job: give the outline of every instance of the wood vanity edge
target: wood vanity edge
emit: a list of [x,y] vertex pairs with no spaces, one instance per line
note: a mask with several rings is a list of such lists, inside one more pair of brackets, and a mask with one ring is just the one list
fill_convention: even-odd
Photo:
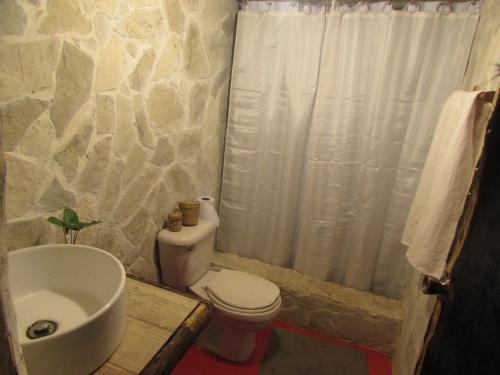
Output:
[[171,288],[167,286],[131,275],[126,276],[130,278],[181,295],[199,302],[196,306],[155,355],[140,373],[142,375],[151,375],[168,374],[174,369],[176,365],[206,326],[210,319],[213,309],[212,304],[197,297]]

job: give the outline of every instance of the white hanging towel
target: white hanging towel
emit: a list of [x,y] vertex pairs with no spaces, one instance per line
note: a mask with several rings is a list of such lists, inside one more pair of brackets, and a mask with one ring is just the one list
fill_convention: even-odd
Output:
[[407,257],[411,265],[424,274],[439,278],[443,276],[448,255],[472,179],[482,146],[485,127],[484,121],[477,121],[478,112],[477,105],[479,92],[454,91],[450,96],[441,112],[415,197],[405,227],[402,238],[402,244],[409,246]]

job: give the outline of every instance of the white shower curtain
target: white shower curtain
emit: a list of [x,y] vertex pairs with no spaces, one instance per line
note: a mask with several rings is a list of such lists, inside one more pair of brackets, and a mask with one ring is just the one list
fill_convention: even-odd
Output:
[[221,222],[218,239],[218,249],[284,266],[292,267],[318,278],[396,298],[400,296],[406,273],[405,249],[400,243],[400,238],[440,110],[448,95],[460,86],[478,18],[462,2],[463,12],[409,11],[383,12],[384,4],[375,4],[367,11],[352,9],[344,14],[334,10],[326,16],[316,12],[290,11],[244,11],[239,14],[230,102],[220,208]]

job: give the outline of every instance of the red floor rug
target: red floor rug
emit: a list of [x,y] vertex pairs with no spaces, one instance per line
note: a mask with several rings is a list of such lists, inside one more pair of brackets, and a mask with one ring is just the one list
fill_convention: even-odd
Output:
[[[372,350],[355,345],[346,343],[340,340],[329,338],[312,331],[300,328],[279,320],[274,320],[271,325],[257,334],[256,350],[248,360],[242,363],[233,363],[207,353],[193,345],[179,363],[172,373],[174,375],[258,375],[262,367],[264,373],[272,373],[262,364],[270,345],[270,340],[275,326],[279,330],[284,330],[307,337],[316,341],[315,344],[322,341],[327,345],[332,345],[348,349],[362,353],[366,358],[366,367],[368,375],[391,375],[391,363],[389,358]],[[350,375],[349,373],[341,374],[334,372],[339,375]],[[307,352],[302,354],[307,357]],[[313,375],[311,372],[306,375]],[[298,370],[296,375],[300,375]]]

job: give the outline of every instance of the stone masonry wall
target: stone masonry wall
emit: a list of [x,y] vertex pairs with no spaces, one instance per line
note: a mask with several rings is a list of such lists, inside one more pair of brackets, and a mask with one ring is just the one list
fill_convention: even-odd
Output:
[[[10,374],[17,371],[18,375],[25,375],[26,371],[20,345],[18,341],[16,326],[16,318],[13,305],[8,286],[8,266],[7,262],[8,258],[6,249],[3,241],[4,221],[4,200],[5,172],[4,157],[0,151],[0,374]],[[0,150],[3,137],[0,127]]]
[[178,200],[205,194],[218,196],[236,9],[236,0],[0,0],[0,111],[3,130],[3,149],[7,171],[5,211],[6,222],[5,241],[8,250],[41,244],[64,242],[61,232],[46,222],[47,216],[60,215],[62,206],[74,207],[84,220],[101,220],[102,224],[83,230],[77,243],[99,247],[117,255],[131,273],[154,280],[158,278],[155,262],[155,235]]

